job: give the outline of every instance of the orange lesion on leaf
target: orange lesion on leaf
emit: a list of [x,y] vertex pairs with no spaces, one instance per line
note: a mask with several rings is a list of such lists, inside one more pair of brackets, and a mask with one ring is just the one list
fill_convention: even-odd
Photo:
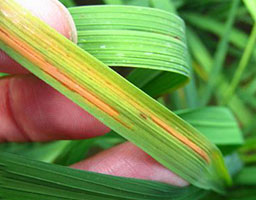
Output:
[[65,74],[61,72],[54,66],[47,62],[42,55],[30,46],[27,44],[23,42],[13,35],[7,31],[0,27],[0,39],[9,46],[14,49],[31,62],[37,66],[48,75],[59,81],[59,82],[69,90],[78,94],[85,98],[88,102],[92,104],[98,108],[102,111],[106,113],[117,121],[121,124],[127,128],[131,129],[131,127],[129,126],[120,119],[119,118],[119,112],[115,109],[103,101],[101,99],[85,88],[79,85],[73,80]]
[[207,153],[196,144],[192,141],[188,139],[188,138],[181,134],[176,130],[167,124],[162,120],[155,116],[154,113],[149,110],[145,109],[142,105],[132,98],[126,93],[117,88],[114,89],[117,89],[118,96],[123,96],[131,105],[139,111],[139,115],[143,120],[147,120],[149,118],[156,124],[169,133],[184,144],[185,145],[190,148],[199,155],[208,163],[210,163],[210,159]]
[[152,121],[169,133],[180,141],[184,144],[190,148],[198,154],[208,163],[210,162],[210,158],[209,157],[206,153],[205,151],[204,151],[194,143],[191,141],[186,137],[178,133],[175,129],[171,127],[163,121],[157,117],[152,115],[150,116],[152,120]]
[[139,115],[143,120],[147,120],[149,118],[156,124],[169,133],[185,145],[191,149],[199,155],[208,163],[210,163],[210,159],[207,153],[196,144],[192,141],[188,139],[188,138],[181,134],[176,130],[167,124],[162,120],[155,116],[153,112],[147,109],[133,98],[127,93],[119,88],[118,86],[109,84],[110,87],[112,87],[116,94],[124,99],[138,111],[139,111]]
[[[0,27],[0,39],[6,43],[9,46],[17,51],[31,62],[37,66],[43,71],[52,77],[56,79],[64,86],[71,91],[80,95],[86,99],[87,101],[106,113],[128,129],[131,129],[132,127],[124,122],[120,119],[120,113],[115,109],[108,104],[103,101],[89,90],[83,87],[78,84],[70,77],[68,75],[61,72],[54,66],[45,60],[42,54],[27,44],[23,42],[13,35]],[[194,143],[171,127],[164,122],[160,118],[155,117],[153,113],[131,97],[131,95],[122,90],[119,85],[113,84],[106,81],[105,77],[100,76],[103,74],[97,74],[98,77],[95,78],[105,82],[116,94],[126,101],[140,112],[140,117],[146,120],[150,117],[152,121],[186,145],[197,153],[205,160],[209,163],[209,158],[207,154],[199,147]]]

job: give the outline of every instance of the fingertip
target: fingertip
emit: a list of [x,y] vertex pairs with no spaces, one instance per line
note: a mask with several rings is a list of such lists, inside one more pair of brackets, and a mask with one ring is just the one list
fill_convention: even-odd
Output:
[[56,6],[60,8],[59,9],[63,11],[63,19],[67,19],[65,20],[68,24],[68,28],[67,30],[68,34],[67,38],[68,38],[75,43],[77,43],[78,39],[77,29],[76,28],[75,23],[69,11],[68,10],[60,1],[56,0],[52,0],[56,5]]
[[118,176],[135,178],[144,179],[162,182],[181,187],[187,186],[189,182],[187,182],[166,168],[161,165],[150,156],[134,145],[130,142],[126,142],[126,143],[119,145],[108,150],[102,152],[86,160],[80,162],[70,167],[78,169],[91,171],[106,174]]
[[[18,3],[30,11],[36,16],[38,17],[67,38],[76,43],[77,43],[77,31],[73,20],[71,15],[67,9],[57,0],[45,0],[41,1],[29,0],[14,0]],[[25,74],[30,73],[26,69],[16,62],[11,58],[4,52],[0,50],[0,72],[12,74]]]
[[14,0],[18,3],[27,9],[33,14],[38,17],[49,25],[63,35],[74,42],[77,42],[77,33],[75,25],[71,15],[65,6],[61,4],[58,0],[45,0],[41,1],[29,0]]

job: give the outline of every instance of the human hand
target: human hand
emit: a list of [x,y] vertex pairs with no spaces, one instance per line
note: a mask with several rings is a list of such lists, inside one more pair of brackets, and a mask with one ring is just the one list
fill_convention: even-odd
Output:
[[[0,51],[0,72],[5,72],[13,75],[0,80],[0,142],[47,141],[65,139],[84,139],[99,136],[109,132],[110,129],[45,83],[35,77],[10,58],[4,53]],[[74,168],[86,170],[113,175],[153,180],[164,182],[179,186],[186,186],[186,182],[162,166],[149,156],[133,144],[128,142],[119,145],[72,166]],[[76,33],[73,21],[67,10],[56,0],[46,0],[42,1],[26,0],[16,0],[21,4],[69,39],[76,40]]]

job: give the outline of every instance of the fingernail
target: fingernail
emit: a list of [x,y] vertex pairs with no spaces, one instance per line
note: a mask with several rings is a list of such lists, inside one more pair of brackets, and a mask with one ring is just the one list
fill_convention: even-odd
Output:
[[57,30],[60,33],[75,43],[77,43],[77,32],[75,24],[71,15],[66,7],[57,0],[45,0],[41,1],[29,0],[14,0],[28,10],[33,14],[38,17],[53,28]]
[[72,16],[68,10],[62,3],[57,0],[52,0],[53,2],[54,3],[62,10],[64,15],[66,19],[69,24],[70,29],[69,33],[70,37],[69,39],[75,43],[77,43],[78,38],[77,34],[77,30],[73,19]]

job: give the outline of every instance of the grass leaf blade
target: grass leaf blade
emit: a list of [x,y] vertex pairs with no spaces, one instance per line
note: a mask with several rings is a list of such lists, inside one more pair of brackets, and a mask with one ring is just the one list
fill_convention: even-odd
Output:
[[[0,47],[9,55],[37,76],[95,116],[108,126],[121,135],[137,145],[166,167],[182,177],[186,180],[199,187],[207,189],[213,189],[219,192],[223,192],[226,185],[230,184],[231,180],[224,164],[222,156],[217,147],[190,125],[153,99],[134,86],[97,59],[81,49],[24,9],[12,0],[2,0],[0,6]],[[165,12],[160,10],[157,12]]]

